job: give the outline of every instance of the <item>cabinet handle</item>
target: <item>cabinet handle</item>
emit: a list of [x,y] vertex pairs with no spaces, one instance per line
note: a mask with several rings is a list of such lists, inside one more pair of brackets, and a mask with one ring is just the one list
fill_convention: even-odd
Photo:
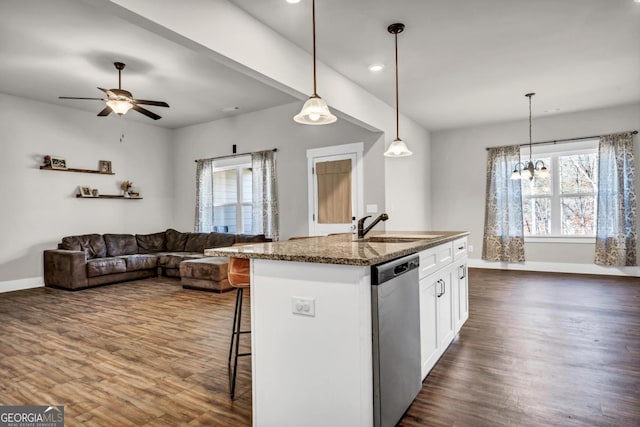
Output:
[[444,295],[446,292],[446,282],[444,281],[442,281],[443,289],[443,291],[441,295]]
[[459,278],[460,280],[465,278],[466,277],[465,270],[465,265],[460,265],[459,268]]
[[464,249],[464,245],[459,247],[458,246],[458,250],[463,250]]
[[440,298],[443,294],[444,296],[444,280],[440,279],[438,279],[437,284],[440,285],[440,289],[438,289],[438,295],[435,296],[438,298]]

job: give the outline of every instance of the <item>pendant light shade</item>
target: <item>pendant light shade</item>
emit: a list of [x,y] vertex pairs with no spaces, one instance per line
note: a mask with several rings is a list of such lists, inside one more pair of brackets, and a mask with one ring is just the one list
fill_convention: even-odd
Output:
[[399,137],[399,100],[398,77],[398,50],[397,35],[403,31],[405,27],[403,23],[396,23],[388,26],[387,31],[395,36],[395,70],[396,118],[396,138],[385,152],[383,156],[390,157],[405,157],[413,154],[408,148],[405,142]]
[[327,104],[317,93],[316,59],[316,39],[315,16],[315,0],[312,0],[312,15],[313,37],[313,93],[305,103],[302,108],[301,112],[294,117],[295,122],[308,125],[321,125],[333,123],[338,119],[331,113]]
[[315,125],[329,124],[335,122],[337,119],[330,111],[328,106],[322,98],[316,95],[312,95],[304,104],[301,112],[294,117],[294,121],[302,124]]

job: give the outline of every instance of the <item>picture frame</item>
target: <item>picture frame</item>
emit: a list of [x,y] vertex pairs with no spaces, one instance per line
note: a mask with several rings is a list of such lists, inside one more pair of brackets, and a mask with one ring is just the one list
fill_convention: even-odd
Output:
[[95,198],[99,197],[99,192],[97,188],[93,188],[91,189],[92,195],[92,197],[97,197]]
[[100,160],[99,163],[99,169],[98,169],[100,173],[112,173],[112,162],[107,160]]
[[54,169],[68,169],[66,163],[66,159],[61,157],[53,156],[51,156],[51,168]]
[[80,195],[81,197],[86,198],[94,197],[93,195],[92,188],[88,186],[79,186],[80,191]]

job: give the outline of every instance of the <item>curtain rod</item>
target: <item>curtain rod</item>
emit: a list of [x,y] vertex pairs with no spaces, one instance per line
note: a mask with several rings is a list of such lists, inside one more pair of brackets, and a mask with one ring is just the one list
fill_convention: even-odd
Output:
[[[536,145],[553,144],[584,140],[591,139],[599,138],[604,135],[597,135],[593,136],[581,137],[562,139],[536,142],[534,142],[530,145]],[[618,133],[625,133],[638,134],[638,130],[631,130],[633,131],[621,132]],[[520,144],[521,147],[529,146],[529,143]],[[486,150],[489,150],[493,148],[500,148],[498,147],[487,147]]]
[[199,159],[195,160],[196,164],[199,160],[200,161],[219,160],[220,159],[232,158],[237,157],[250,155],[254,153],[266,152],[271,151],[276,152],[279,150],[276,148],[274,148],[270,150],[261,150],[253,152],[241,153],[234,154],[216,157],[209,158],[205,159]]

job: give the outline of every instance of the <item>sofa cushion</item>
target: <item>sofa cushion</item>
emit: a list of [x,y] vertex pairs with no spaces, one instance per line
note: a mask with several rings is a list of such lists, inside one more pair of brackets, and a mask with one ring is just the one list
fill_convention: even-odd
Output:
[[96,258],[88,261],[87,264],[87,277],[93,277],[116,273],[123,273],[127,271],[125,259],[121,258]]
[[176,230],[172,229],[166,229],[166,250],[173,252],[178,251],[185,251],[185,246],[189,233],[182,233]]
[[156,255],[144,254],[134,254],[121,257],[126,261],[126,271],[133,271],[157,268],[158,262],[158,258]]
[[203,252],[207,245],[208,238],[210,233],[188,233],[185,245],[184,250],[188,252]]
[[135,236],[130,234],[105,234],[103,235],[107,250],[107,255],[110,257],[136,254],[138,251],[137,242]]
[[158,252],[166,251],[166,232],[160,232],[158,233],[149,234],[143,235],[137,234],[136,239],[138,247],[138,253],[144,254]]
[[241,234],[237,234],[236,236],[235,234],[235,242],[233,243],[258,243],[267,241],[271,240],[266,238],[264,234],[252,235]]
[[103,238],[100,234],[86,234],[88,235],[68,236],[63,238],[61,244],[59,244],[59,249],[78,251],[84,251],[88,260],[89,259],[107,257],[107,252],[105,242]]
[[190,252],[182,252],[172,253],[166,252],[168,253],[161,253],[157,254],[158,258],[158,266],[165,268],[179,268],[181,262],[185,260],[203,258],[205,257],[202,253]]
[[209,235],[205,249],[210,248],[228,247],[233,245],[235,242],[235,234],[223,233],[213,232],[208,234]]
[[229,259],[226,257],[206,257],[200,259],[186,260],[180,264],[180,276],[183,277],[196,279],[220,281],[227,278],[228,266]]

